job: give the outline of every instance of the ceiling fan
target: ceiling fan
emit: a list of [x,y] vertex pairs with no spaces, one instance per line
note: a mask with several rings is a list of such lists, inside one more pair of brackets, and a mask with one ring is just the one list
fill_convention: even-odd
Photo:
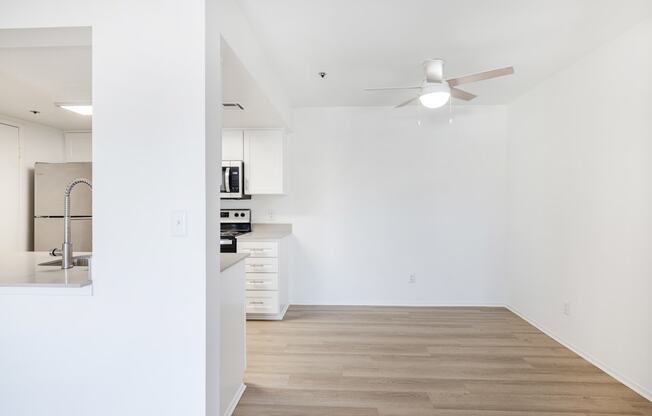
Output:
[[449,79],[444,79],[443,72],[444,61],[440,59],[434,59],[424,61],[425,79],[421,86],[374,88],[368,88],[364,91],[410,90],[420,90],[418,95],[396,106],[395,108],[406,106],[417,100],[424,106],[432,109],[441,107],[447,103],[452,97],[467,101],[474,99],[475,95],[459,89],[455,87],[460,85],[513,74],[515,69],[512,66]]

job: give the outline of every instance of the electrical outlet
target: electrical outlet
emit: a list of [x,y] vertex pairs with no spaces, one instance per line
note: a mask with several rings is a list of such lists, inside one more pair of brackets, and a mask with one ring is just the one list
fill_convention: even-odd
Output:
[[417,274],[414,273],[410,274],[408,282],[410,284],[415,284],[416,282],[416,275]]
[[267,210],[267,214],[268,220],[273,221],[276,219],[276,215],[274,209],[271,209],[271,208]]
[[570,308],[571,306],[569,301],[563,303],[563,311],[564,315],[569,316],[570,314]]

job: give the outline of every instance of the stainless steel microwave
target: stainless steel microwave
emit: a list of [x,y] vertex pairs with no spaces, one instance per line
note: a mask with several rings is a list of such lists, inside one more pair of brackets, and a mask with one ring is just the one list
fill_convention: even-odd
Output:
[[222,161],[222,178],[220,192],[220,199],[250,199],[250,196],[245,194],[244,179],[245,181],[244,172],[244,162],[231,160],[232,161]]

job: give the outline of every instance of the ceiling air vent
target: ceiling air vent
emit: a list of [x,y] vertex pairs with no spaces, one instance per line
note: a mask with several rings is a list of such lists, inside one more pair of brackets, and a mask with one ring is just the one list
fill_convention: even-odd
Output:
[[244,107],[239,103],[223,103],[223,108],[226,110],[233,110],[240,111],[244,110]]

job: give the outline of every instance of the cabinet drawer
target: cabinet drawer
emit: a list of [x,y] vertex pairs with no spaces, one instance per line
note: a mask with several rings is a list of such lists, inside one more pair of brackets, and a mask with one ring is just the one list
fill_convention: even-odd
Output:
[[279,306],[278,293],[274,291],[247,291],[246,300],[246,313],[275,314],[279,313]]
[[237,246],[240,253],[246,253],[250,254],[250,257],[257,258],[274,258],[278,256],[278,244],[275,242],[268,242],[248,241],[243,242],[238,242]]
[[278,290],[278,275],[275,273],[246,273],[246,290]]
[[278,273],[278,259],[274,258],[245,258],[245,271],[248,273]]

